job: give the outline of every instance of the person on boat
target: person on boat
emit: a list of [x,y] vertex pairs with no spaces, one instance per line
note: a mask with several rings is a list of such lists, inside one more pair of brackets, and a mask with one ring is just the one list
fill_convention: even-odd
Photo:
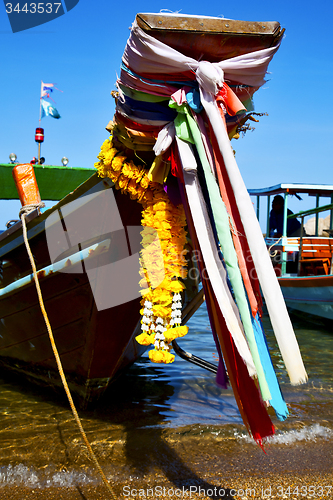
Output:
[[[273,200],[272,205],[272,209],[270,213],[270,237],[281,237],[283,232],[284,205],[284,198],[280,195],[276,195]],[[287,218],[287,236],[300,236],[301,228],[301,223],[295,218]],[[288,216],[294,213],[288,208],[287,213]]]

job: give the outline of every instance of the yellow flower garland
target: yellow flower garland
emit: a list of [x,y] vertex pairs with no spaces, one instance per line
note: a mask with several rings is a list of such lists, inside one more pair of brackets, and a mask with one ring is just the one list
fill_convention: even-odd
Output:
[[178,278],[186,278],[187,273],[185,256],[187,252],[184,248],[186,241],[186,220],[184,210],[182,205],[175,207],[170,201],[161,184],[150,181],[145,167],[135,165],[132,161],[128,161],[113,145],[111,137],[102,144],[101,151],[98,156],[99,162],[95,163],[99,177],[108,177],[114,182],[116,189],[120,189],[123,194],[129,194],[131,199],[135,199],[143,205],[142,218],[142,243],[143,249],[141,253],[141,278],[140,285],[149,287],[141,289],[142,299],[140,304],[144,307],[141,311],[142,317],[141,323],[143,332],[135,338],[142,345],[154,345],[154,349],[149,352],[149,357],[153,362],[162,363],[171,363],[175,357],[170,351],[172,340],[185,335],[188,331],[188,326],[180,326],[181,320],[181,293],[185,286]]

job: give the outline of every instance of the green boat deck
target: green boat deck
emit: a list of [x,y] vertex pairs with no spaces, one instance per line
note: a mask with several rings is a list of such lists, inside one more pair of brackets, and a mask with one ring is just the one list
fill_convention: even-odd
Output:
[[[96,168],[81,168],[77,167],[73,168],[61,166],[43,165],[34,165],[35,173],[41,197],[43,200],[58,201],[60,200],[84,182],[96,172]],[[0,164],[0,199],[5,200],[14,200],[19,199],[14,180],[12,174],[12,170],[15,164]]]

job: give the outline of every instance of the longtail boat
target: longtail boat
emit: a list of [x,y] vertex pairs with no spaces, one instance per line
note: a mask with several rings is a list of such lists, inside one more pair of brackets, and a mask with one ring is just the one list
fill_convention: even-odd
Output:
[[[274,268],[288,308],[292,312],[310,320],[333,321],[333,269],[332,264],[333,242],[333,185],[292,183],[284,183],[266,188],[256,189],[249,189],[249,193],[257,198],[257,214],[260,218],[260,198],[267,199],[266,243],[269,250]],[[283,210],[281,210],[281,225],[280,232],[275,231],[269,213],[271,209],[271,199],[276,196],[283,196]],[[299,208],[296,213],[289,213],[288,202],[293,196],[297,199]],[[300,210],[304,196],[313,200],[313,208],[305,210]],[[290,221],[300,219],[298,234],[291,234]],[[328,213],[328,222],[324,229],[320,228],[320,215],[324,212]]]
[[[204,295],[219,356],[216,381],[225,388],[230,382],[246,427],[258,443],[275,432],[267,410],[270,404],[280,420],[286,419],[288,413],[269,354],[261,321],[261,294],[262,290],[276,337],[292,384],[305,383],[307,376],[285,304],[246,188],[239,172],[230,143],[255,115],[252,100],[254,94],[264,82],[268,65],[279,47],[284,31],[277,22],[247,22],[201,16],[162,14],[137,14],[124,53],[116,90],[111,93],[116,101],[115,115],[106,128],[111,134],[103,143],[95,165],[96,173],[85,171],[86,180],[67,170],[15,164],[13,172],[19,192],[24,188],[18,181],[27,168],[40,186],[41,199],[58,199],[49,190],[61,186],[67,193],[52,209],[42,211],[39,199],[24,201],[20,219],[0,235],[1,281],[0,298],[0,363],[48,386],[59,386],[60,382],[33,282],[39,283],[69,387],[84,405],[94,401],[117,375],[147,349],[152,362],[169,363],[174,361],[173,350],[182,353],[176,341],[187,333],[186,320],[200,304]],[[22,225],[27,224],[27,242],[36,264],[36,272],[33,277],[23,240]],[[56,178],[43,187],[40,179],[54,174]],[[0,172],[8,173],[13,166],[3,165]],[[5,186],[13,185],[7,176]],[[198,280],[203,284],[198,292]],[[72,173],[72,182],[66,179]]]

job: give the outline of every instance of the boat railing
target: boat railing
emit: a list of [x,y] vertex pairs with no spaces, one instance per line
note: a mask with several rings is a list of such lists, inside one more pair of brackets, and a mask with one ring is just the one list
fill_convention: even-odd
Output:
[[299,255],[298,266],[298,274],[302,276],[317,275],[327,275],[332,274],[332,263],[333,239],[325,237],[320,238],[316,237],[303,237]]
[[299,250],[300,238],[298,237],[288,237],[284,236],[279,238],[275,237],[266,237],[265,240],[267,247],[275,247],[281,249],[285,252],[286,251],[297,251]]
[[266,244],[274,267],[278,276],[293,275],[305,276],[314,275],[329,275],[333,274],[333,237],[303,235],[302,238],[292,238],[288,237],[274,238],[266,238]]
[[315,214],[319,213],[323,211],[332,210],[333,208],[333,203],[331,204],[329,204],[318,207],[304,211],[301,211],[295,214],[291,214],[287,217],[288,219],[295,218],[300,218],[304,219],[306,216]]
[[[303,238],[326,238],[326,240],[333,239],[333,185],[282,184],[262,189],[249,189],[249,194],[257,198],[256,210],[258,221],[260,214],[260,201],[261,197],[267,197],[266,235],[264,235],[267,248],[270,254],[275,271],[278,276],[297,275],[300,273],[299,259],[302,251]],[[270,219],[270,198],[274,195],[284,195],[283,227],[281,232],[283,236],[279,237],[271,236]],[[301,200],[300,194],[305,193],[316,198],[316,207],[308,210],[288,215],[288,209],[287,202],[289,196],[295,196]],[[297,232],[298,236],[287,236],[288,226],[287,221],[294,218],[300,218],[301,226]],[[321,230],[321,236],[320,234],[319,212],[330,211],[330,219],[329,226]],[[315,215],[315,225],[314,230],[304,230],[304,219],[311,215]],[[331,203],[323,206],[319,206],[320,197],[331,197]],[[332,255],[330,259],[332,262]]]
[[317,216],[321,212],[333,209],[333,203],[323,206],[289,215],[288,218],[301,218],[301,232],[299,244],[298,275],[309,274],[332,274],[332,246],[330,238],[332,230],[332,218],[331,216],[330,226],[327,237],[318,238],[318,232],[316,229],[316,236],[309,238],[309,236],[304,233],[304,218],[307,216],[316,214]]

